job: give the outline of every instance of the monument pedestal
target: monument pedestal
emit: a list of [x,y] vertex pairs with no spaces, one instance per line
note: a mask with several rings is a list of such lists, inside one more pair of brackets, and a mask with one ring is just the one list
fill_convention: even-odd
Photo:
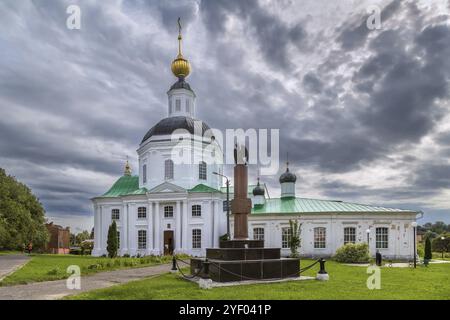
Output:
[[[297,258],[280,258],[281,248],[264,248],[263,241],[251,240],[230,240],[220,242],[221,248],[206,249],[206,258],[195,258],[191,259],[191,274],[196,274],[201,270],[200,277],[210,279],[216,282],[226,282],[256,280],[269,280],[292,278],[298,278],[300,275],[300,260]],[[207,266],[205,269],[205,262]]]

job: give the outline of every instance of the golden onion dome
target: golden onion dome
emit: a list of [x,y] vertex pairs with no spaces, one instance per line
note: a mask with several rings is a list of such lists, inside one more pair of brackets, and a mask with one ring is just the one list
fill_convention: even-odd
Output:
[[178,43],[179,41],[178,55],[174,61],[172,62],[171,69],[174,75],[178,78],[184,78],[188,77],[191,71],[191,67],[189,61],[183,57],[182,52],[182,37],[181,30],[182,30],[181,26],[180,17],[178,20],[179,30]]

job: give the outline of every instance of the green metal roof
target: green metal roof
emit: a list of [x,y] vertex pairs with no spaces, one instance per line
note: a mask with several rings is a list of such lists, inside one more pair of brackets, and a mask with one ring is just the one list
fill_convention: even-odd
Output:
[[203,184],[200,184],[189,190],[188,191],[188,192],[193,193],[215,193],[219,192],[220,193],[221,191],[217,189],[213,188]]
[[128,195],[138,195],[145,194],[148,190],[145,188],[139,188],[139,176],[121,176],[114,184],[102,197],[118,197]]
[[323,200],[300,198],[288,198],[282,199],[278,198],[276,199],[267,199],[264,205],[254,207],[252,210],[252,214],[279,214],[302,213],[347,213],[354,212],[363,213],[367,212],[374,213],[390,213],[409,212],[413,213],[415,211],[366,205],[332,200]]

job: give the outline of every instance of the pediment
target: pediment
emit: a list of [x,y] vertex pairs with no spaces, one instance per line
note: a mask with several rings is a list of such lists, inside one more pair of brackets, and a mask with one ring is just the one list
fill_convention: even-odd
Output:
[[181,193],[186,192],[186,189],[183,188],[174,184],[167,182],[165,182],[155,187],[148,192],[151,193]]

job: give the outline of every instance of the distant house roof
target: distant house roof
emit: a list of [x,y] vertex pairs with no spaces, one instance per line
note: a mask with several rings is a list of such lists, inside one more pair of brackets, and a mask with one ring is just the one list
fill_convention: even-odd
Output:
[[148,190],[145,188],[139,188],[139,176],[126,176],[126,175],[119,178],[109,190],[104,194],[100,197],[118,197],[128,195],[138,195],[145,194]]
[[220,193],[221,191],[217,189],[213,188],[203,184],[199,184],[193,188],[188,190],[189,193]]
[[251,213],[256,215],[261,214],[279,214],[302,213],[371,213],[416,213],[415,211],[374,206],[353,203],[333,200],[324,200],[301,198],[283,198],[281,199],[277,198],[275,199],[266,199],[265,204],[254,207]]

